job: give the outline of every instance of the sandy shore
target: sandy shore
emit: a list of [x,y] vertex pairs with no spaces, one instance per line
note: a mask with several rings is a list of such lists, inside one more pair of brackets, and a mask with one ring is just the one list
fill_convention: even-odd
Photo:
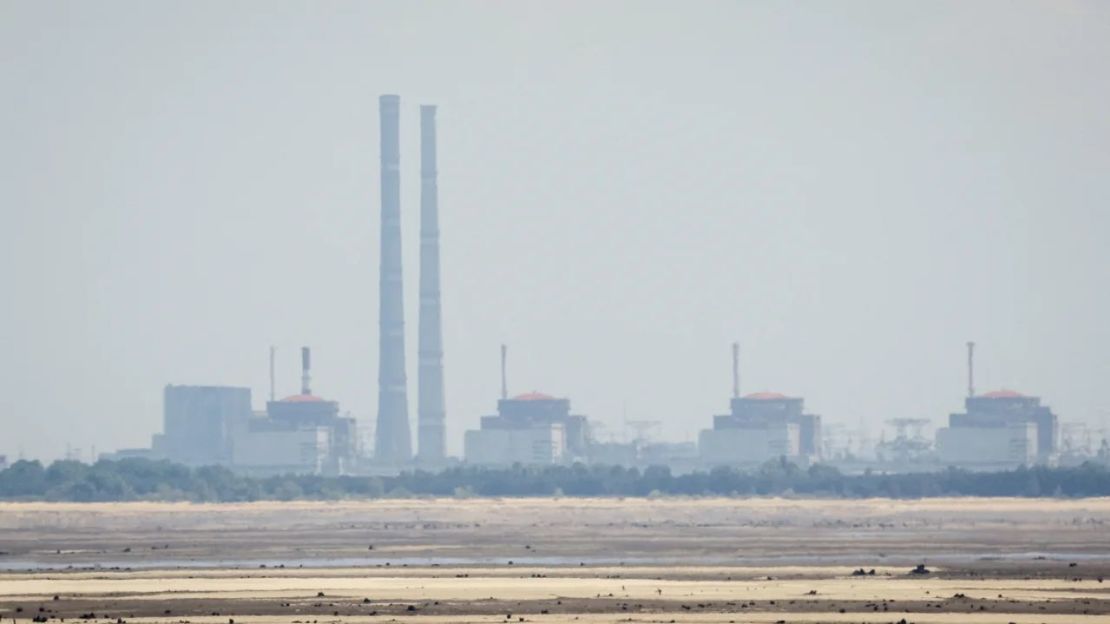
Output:
[[[418,620],[434,622],[899,622],[1110,622],[1110,499],[1058,500],[996,499],[934,499],[923,501],[806,501],[775,499],[594,499],[454,500],[450,499],[224,505],[0,503],[0,618],[28,621],[35,617],[94,621],[292,624]],[[927,564],[930,574],[908,574],[918,562]]]

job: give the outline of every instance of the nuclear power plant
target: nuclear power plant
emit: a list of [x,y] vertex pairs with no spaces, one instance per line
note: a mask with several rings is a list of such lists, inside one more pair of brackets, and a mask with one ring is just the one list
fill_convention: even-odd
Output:
[[585,416],[570,414],[570,400],[534,391],[509,397],[507,385],[507,346],[501,345],[501,397],[497,404],[498,415],[482,416],[480,429],[466,432],[464,441],[466,462],[479,465],[552,464],[580,462],[588,458],[590,440],[589,425]]
[[1052,463],[1059,450],[1059,426],[1057,416],[1036,397],[1005,389],[976,394],[974,380],[974,341],[967,344],[968,356],[968,387],[964,413],[952,413],[947,427],[937,430],[937,450],[941,463],[981,468],[1001,468],[1027,465]]
[[301,349],[301,386],[299,392],[278,400],[273,399],[274,388],[263,412],[252,411],[250,388],[210,386],[166,386],[164,390],[163,433],[153,435],[151,450],[143,452],[135,450],[119,452],[120,456],[143,456],[166,459],[192,466],[218,465],[229,466],[245,474],[264,475],[303,473],[334,475],[349,474],[357,470],[358,454],[355,419],[340,415],[339,403],[316,396],[311,389],[311,352],[307,346]]
[[820,416],[804,413],[804,399],[771,392],[760,392],[740,396],[739,345],[734,342],[732,346],[733,380],[729,414],[714,416],[712,429],[703,430],[699,436],[699,448],[703,462],[708,465],[732,465],[736,466],[759,464],[778,458],[808,464],[820,460],[821,440]]
[[[732,386],[728,413],[713,416],[711,426],[699,432],[696,443],[653,440],[648,433],[661,421],[621,417],[624,427],[637,429],[636,437],[598,439],[602,425],[572,412],[569,398],[532,391],[509,396],[506,346],[501,346],[501,391],[496,414],[480,417],[480,427],[463,433],[463,458],[449,457],[442,310],[436,105],[419,106],[419,255],[416,440],[413,444],[407,391],[401,185],[401,97],[380,95],[380,223],[378,389],[373,442],[362,448],[355,419],[340,413],[339,403],[312,393],[311,351],[302,348],[300,392],[277,400],[272,347],[270,362],[270,395],[263,411],[253,411],[248,387],[166,385],[163,400],[163,432],[153,437],[151,448],[119,451],[111,457],[139,456],[168,459],[190,465],[224,465],[252,474],[304,473],[323,474],[387,473],[412,468],[437,469],[460,462],[491,466],[591,463],[646,467],[664,464],[679,472],[720,467],[751,468],[782,459],[804,466],[820,462],[833,464],[847,472],[876,470],[892,472],[938,470],[953,466],[975,469],[1057,464],[1061,456],[1061,427],[1057,415],[1038,398],[1006,389],[976,394],[974,373],[975,343],[967,343],[967,392],[963,412],[948,414],[947,425],[936,430],[935,442],[923,433],[931,421],[919,414],[893,414],[883,420],[897,427],[897,436],[871,444],[860,434],[843,444],[844,424],[823,427],[822,417],[808,412],[803,397],[764,391],[741,394],[740,344],[732,343]],[[1069,444],[1069,458],[1085,457]]]

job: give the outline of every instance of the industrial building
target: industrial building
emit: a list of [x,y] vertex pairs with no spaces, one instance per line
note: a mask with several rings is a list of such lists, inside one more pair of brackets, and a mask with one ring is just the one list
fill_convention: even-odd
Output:
[[191,466],[214,465],[227,465],[231,463],[233,450],[232,436],[238,425],[246,422],[251,417],[251,391],[247,388],[207,386],[167,385],[164,390],[163,401],[163,433],[154,435],[152,441],[152,455]]
[[353,470],[357,457],[357,436],[354,419],[340,416],[338,403],[324,399],[311,393],[310,350],[305,346],[302,350],[302,381],[300,393],[277,400],[268,400],[265,412],[240,423],[233,437],[232,465],[241,472],[270,474],[290,472],[320,474],[348,474]]
[[892,439],[887,439],[884,433],[874,448],[876,463],[886,470],[914,470],[935,462],[934,442],[923,435],[923,429],[930,424],[930,420],[914,418],[895,418],[886,420],[886,424],[893,425],[896,432]]
[[474,464],[493,465],[570,463],[586,458],[588,427],[585,416],[570,414],[570,400],[535,392],[498,400],[498,415],[482,416],[480,429],[466,432],[464,441],[466,462]]
[[464,440],[464,456],[468,463],[484,465],[541,464],[571,463],[586,460],[590,435],[586,416],[570,414],[570,400],[535,392],[527,393],[508,398],[505,371],[507,349],[503,344],[501,351],[502,373],[502,397],[498,402],[498,415],[482,416],[480,429],[467,431]]
[[1042,406],[1039,397],[1027,396],[1011,390],[999,390],[965,398],[965,413],[954,413],[949,416],[949,426],[937,430],[937,450],[939,459],[946,465],[1000,467],[1049,463],[1055,458],[1058,442],[1058,418],[1047,406]]
[[[167,386],[164,395],[163,433],[154,435],[150,449],[127,449],[108,456],[163,458],[193,466],[226,465],[244,472],[267,474],[289,473],[349,474],[360,460],[354,419],[340,416],[339,404],[312,394],[309,383],[310,351],[302,349],[302,385],[300,393],[277,400],[273,390],[273,354],[271,350],[271,393],[264,412],[253,412],[250,389],[218,386]],[[380,99],[381,254],[379,272],[379,354],[378,405],[374,444],[374,471],[393,471],[412,462],[413,452],[408,410],[404,325],[400,182],[400,96],[383,94]],[[447,465],[440,278],[435,106],[421,106],[420,289],[418,361],[418,461],[427,468]],[[561,438],[552,443],[553,453],[561,457],[566,443]],[[563,436],[570,425],[551,436]]]
[[739,346],[733,344],[733,397],[730,402],[730,413],[714,416],[712,429],[702,430],[699,435],[698,449],[703,464],[711,466],[722,465],[753,465],[780,458],[803,463],[819,458],[821,436],[819,416],[805,413],[803,399],[770,392],[762,392],[741,396],[739,392]]
[[354,419],[340,416],[338,403],[313,395],[310,386],[310,351],[306,346],[302,351],[302,385],[300,393],[280,400],[273,400],[273,390],[264,412],[252,413],[251,391],[247,388],[212,386],[166,386],[164,393],[164,432],[153,437],[151,450],[132,449],[118,453],[115,457],[146,457],[169,460],[191,466],[223,465],[248,474],[345,474],[352,471],[357,459],[356,431]]
[[967,342],[967,369],[968,385],[964,413],[950,413],[948,427],[937,430],[937,455],[942,464],[970,467],[996,468],[1054,462],[1059,447],[1059,428],[1057,416],[1046,406],[1042,406],[1039,398],[1004,389],[976,395],[974,380],[974,342]]
[[591,463],[602,465],[617,465],[644,469],[655,466],[666,466],[672,473],[679,474],[689,473],[701,468],[702,463],[696,442],[667,442],[640,440],[627,442],[601,442],[591,441],[589,445],[589,459]]

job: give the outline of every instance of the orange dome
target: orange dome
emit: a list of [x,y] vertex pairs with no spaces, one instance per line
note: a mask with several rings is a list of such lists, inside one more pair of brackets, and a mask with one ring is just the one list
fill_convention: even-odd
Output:
[[557,398],[546,394],[533,391],[528,393],[521,394],[513,397],[512,400],[523,401],[534,401],[555,400]]
[[297,394],[299,395],[292,395],[281,399],[281,402],[295,403],[314,402],[325,402],[323,398],[313,395]]
[[790,398],[785,395],[773,392],[757,392],[744,396],[743,398],[751,400],[780,400]]
[[987,392],[979,396],[986,398],[990,398],[994,399],[1003,398],[1023,398],[1026,396],[1013,390],[1005,389],[998,390]]

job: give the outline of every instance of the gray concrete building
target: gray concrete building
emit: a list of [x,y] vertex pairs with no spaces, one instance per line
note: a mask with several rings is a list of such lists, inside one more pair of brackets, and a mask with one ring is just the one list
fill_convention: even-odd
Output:
[[965,412],[950,414],[948,426],[937,431],[937,451],[940,461],[945,464],[973,467],[1002,467],[1054,462],[1058,450],[1059,440],[1058,418],[1049,407],[1042,405],[1040,398],[1026,395],[1010,390],[998,390],[965,398]]
[[212,386],[167,385],[164,390],[163,413],[163,433],[154,436],[152,446],[153,455],[191,466],[214,465],[226,465],[232,462],[232,435],[237,426],[251,417],[251,391],[247,388]]
[[703,463],[707,465],[752,465],[779,458],[806,463],[820,458],[821,421],[819,416],[805,413],[803,399],[770,392],[761,392],[731,399],[729,414],[713,416],[713,428],[701,431],[698,446]]
[[233,435],[233,465],[240,471],[253,473],[274,474],[289,472],[338,475],[350,473],[354,468],[357,457],[357,433],[354,419],[340,416],[339,403],[314,395],[311,389],[311,363],[310,350],[305,346],[302,350],[302,385],[300,393],[277,400],[267,401],[265,413],[242,422]]
[[239,472],[258,474],[305,473],[314,474],[347,474],[353,470],[357,459],[357,433],[354,419],[340,416],[338,403],[313,395],[310,386],[310,353],[307,347],[302,350],[302,387],[300,393],[267,403],[265,412],[253,413],[251,405],[251,391],[246,388],[211,386],[167,386],[164,393],[164,432],[154,436],[151,450],[133,449],[118,452],[114,457],[142,456],[173,461],[191,466],[227,465]]
[[570,414],[570,400],[535,392],[498,400],[498,415],[482,416],[480,429],[467,431],[464,438],[465,458],[468,463],[486,465],[539,464],[569,463],[587,459],[590,433],[586,416]]

